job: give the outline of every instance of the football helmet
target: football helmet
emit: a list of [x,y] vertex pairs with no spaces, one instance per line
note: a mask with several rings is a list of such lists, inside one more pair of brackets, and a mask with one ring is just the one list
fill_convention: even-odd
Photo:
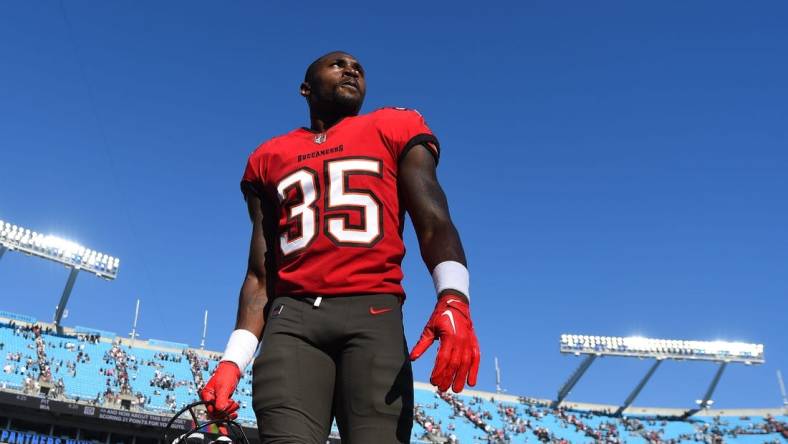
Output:
[[164,442],[168,444],[209,443],[224,444],[228,443],[241,444],[250,444],[240,424],[234,420],[227,418],[213,420],[200,418],[205,417],[204,410],[206,402],[202,401],[196,401],[184,407],[171,418],[164,429]]

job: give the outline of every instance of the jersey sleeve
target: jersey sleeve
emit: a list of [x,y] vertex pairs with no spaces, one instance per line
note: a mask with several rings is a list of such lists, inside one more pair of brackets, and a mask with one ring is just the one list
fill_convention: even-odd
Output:
[[434,157],[437,165],[440,155],[440,146],[438,140],[425,122],[421,114],[414,110],[402,108],[385,108],[378,111],[378,121],[379,129],[384,137],[397,160],[401,160],[411,148],[420,144],[428,148]]
[[241,181],[240,185],[242,193],[246,196],[246,193],[252,192],[262,196],[263,186],[264,185],[263,172],[262,157],[260,152],[262,147],[258,147],[258,149],[249,156]]

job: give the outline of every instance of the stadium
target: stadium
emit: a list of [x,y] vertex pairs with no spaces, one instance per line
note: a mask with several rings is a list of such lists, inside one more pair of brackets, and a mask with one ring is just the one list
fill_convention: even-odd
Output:
[[0,444],[369,443],[463,444],[788,443],[788,398],[780,371],[788,369],[788,230],[788,124],[788,2],[363,2],[49,1],[0,3],[0,154]]
[[[202,386],[218,362],[220,353],[191,348],[186,345],[151,339],[132,341],[110,332],[83,327],[66,328],[58,335],[54,325],[20,314],[0,312],[0,347],[3,357],[0,379],[0,442],[12,444],[57,443],[125,443],[140,444],[161,442],[164,425],[177,410],[196,399],[195,391]],[[601,442],[612,443],[625,442],[778,443],[788,439],[787,412],[780,408],[721,410],[708,409],[685,418],[686,410],[631,407],[622,415],[613,415],[618,406],[566,402],[556,408],[550,400],[477,391],[464,391],[461,395],[436,392],[430,384],[416,383],[415,388],[414,428],[411,436],[414,443],[498,443],[543,442],[570,443]],[[249,369],[237,389],[236,395],[241,405],[239,419],[252,443],[256,440],[254,413],[251,409],[251,373]],[[334,428],[330,442],[341,442]],[[191,425],[185,419],[181,427]]]
[[[566,335],[561,337],[561,352],[587,356],[560,391],[557,399],[542,399],[471,390],[457,394],[437,391],[429,384],[416,382],[412,443],[510,443],[531,442],[574,443],[595,442],[614,443],[627,442],[778,443],[788,439],[787,408],[733,409],[719,410],[709,409],[711,396],[725,366],[731,363],[757,364],[764,361],[762,344],[694,344],[636,338],[606,338]],[[61,444],[114,443],[145,444],[164,442],[163,431],[173,414],[194,401],[218,363],[221,353],[165,340],[139,339],[134,331],[128,339],[116,333],[84,326],[64,327],[61,320],[77,273],[85,271],[110,280],[117,275],[119,260],[51,236],[46,236],[0,221],[1,252],[17,251],[66,265],[72,270],[52,324],[29,315],[0,311],[0,406],[0,444]],[[705,359],[720,363],[719,369],[698,409],[643,408],[631,404],[663,359],[677,359]],[[595,359],[602,355],[659,357],[623,406],[569,402],[564,399]],[[252,404],[251,369],[247,369],[234,395],[241,406],[238,419],[251,443],[257,441],[256,424]],[[212,442],[218,435],[206,428],[189,438],[189,442]],[[183,415],[173,423],[176,430],[188,431],[195,423]],[[335,425],[329,442],[341,442]]]

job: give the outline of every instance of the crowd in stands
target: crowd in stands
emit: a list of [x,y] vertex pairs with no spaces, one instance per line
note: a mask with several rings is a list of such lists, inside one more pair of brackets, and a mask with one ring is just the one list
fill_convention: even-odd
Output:
[[[33,359],[29,355],[24,355],[20,352],[8,352],[5,358],[7,362],[4,368],[4,373],[10,373],[27,374],[27,368],[33,365]],[[17,366],[13,364],[14,362],[19,363],[25,362],[24,365]]]
[[[446,438],[441,429],[441,422],[428,415],[421,404],[416,403],[414,407],[414,421],[424,428],[428,436],[422,437],[431,441],[444,441]],[[436,404],[433,408],[437,408]]]
[[493,420],[492,412],[481,408],[483,401],[480,397],[472,397],[467,404],[463,401],[463,397],[454,394],[447,391],[448,392],[439,392],[438,396],[449,404],[452,408],[455,416],[461,416],[465,418],[477,428],[484,432],[485,436],[479,438],[494,444],[505,443],[510,442],[510,436],[506,429],[500,428],[496,428],[487,423],[488,420]]
[[46,353],[46,345],[41,333],[41,328],[37,326],[32,327],[32,331],[35,337],[34,343],[35,342],[37,362],[39,370],[38,381],[51,382],[52,378],[51,370],[49,364]]
[[[107,364],[112,364],[114,360],[115,371],[115,378],[114,385],[118,390],[118,394],[123,395],[131,394],[131,388],[129,380],[128,369],[129,357],[125,350],[121,346],[120,340],[116,339],[113,343],[112,348],[104,355],[104,362]],[[113,381],[108,377],[107,382],[107,386],[110,386]]]
[[182,361],[183,356],[182,354],[178,354],[163,352],[158,352],[154,354],[154,361],[174,362],[179,363]]
[[[788,425],[770,416],[742,425],[741,421],[734,425],[727,424],[725,418],[679,420],[675,418],[648,418],[618,417],[609,412],[574,411],[564,408],[551,408],[543,404],[534,402],[530,399],[520,399],[520,404],[489,401],[497,408],[497,417],[503,420],[504,428],[491,427],[493,413],[484,409],[485,404],[483,398],[460,396],[447,392],[436,395],[452,407],[454,413],[447,419],[466,421],[484,432],[484,436],[473,436],[474,441],[501,444],[526,440],[530,434],[541,442],[555,444],[568,444],[574,440],[561,437],[560,429],[571,430],[584,437],[583,441],[607,444],[618,444],[628,442],[627,436],[622,435],[636,436],[651,444],[673,444],[692,442],[707,444],[723,443],[738,436],[777,435],[788,440]],[[454,442],[458,439],[451,432],[455,429],[452,422],[445,423],[428,415],[425,410],[438,407],[428,404],[415,404],[414,419],[427,433],[422,439],[438,442]],[[692,425],[694,432],[668,436],[671,423],[677,421]],[[557,422],[558,427],[553,423],[542,423],[548,419]]]
[[498,403],[497,407],[499,415],[503,418],[506,424],[506,430],[511,433],[516,434],[524,434],[530,426],[530,421],[518,415],[516,407],[508,404]]
[[[591,412],[552,407],[543,401],[524,397],[518,398],[519,402],[503,402],[492,398],[446,393],[436,393],[433,401],[414,405],[414,421],[427,433],[422,437],[425,441],[451,443],[486,442],[492,444],[532,441],[560,444],[572,442],[591,442],[607,444],[625,443],[633,436],[652,444],[673,444],[690,442],[708,444],[726,442],[740,436],[767,436],[781,441],[788,440],[788,428],[783,417],[729,418],[684,419],[676,428],[676,418],[616,416],[609,412]],[[14,376],[6,380],[19,381],[25,393],[37,394],[41,384],[50,384],[51,389],[48,396],[61,397],[69,393],[62,377],[64,368],[70,377],[76,378],[81,365],[91,363],[91,356],[102,365],[95,364],[100,376],[94,398],[81,400],[99,405],[118,406],[122,399],[130,399],[132,407],[144,409],[165,407],[173,412],[187,401],[185,393],[192,397],[205,385],[207,376],[221,356],[187,348],[179,352],[149,351],[142,354],[116,338],[112,342],[95,334],[56,335],[49,327],[12,322],[1,326],[12,334],[11,347],[0,340],[1,375]],[[251,397],[251,367],[235,392],[241,395]],[[178,363],[188,364],[187,381],[178,368]],[[449,415],[437,413],[439,406],[450,411]],[[139,372],[143,366],[150,367],[153,371]],[[146,375],[144,382],[136,380],[141,373]],[[468,430],[476,430],[475,436],[468,436]],[[87,377],[96,379],[95,369]],[[134,386],[145,392],[134,392]],[[187,387],[185,391],[176,391],[180,387]],[[101,349],[94,346],[100,343],[104,344]],[[146,386],[154,389],[148,393]],[[152,405],[151,398],[158,399]]]
[[[18,350],[10,350],[6,353],[2,368],[3,373],[23,376],[22,390],[26,393],[38,393],[41,382],[53,384],[48,396],[53,397],[63,397],[67,391],[63,378],[53,379],[53,374],[59,374],[64,366],[70,377],[76,378],[79,365],[89,363],[92,357],[84,347],[97,344],[102,340],[99,335],[91,333],[81,333],[69,335],[57,335],[52,328],[18,323],[12,321],[3,325],[9,329],[13,335],[25,340],[28,353]],[[122,395],[128,395],[133,401],[133,405],[143,407],[151,401],[140,393],[132,393],[129,371],[138,369],[138,365],[152,365],[160,368],[149,385],[171,390],[177,386],[194,383],[187,381],[174,381],[171,375],[163,371],[166,362],[180,362],[182,358],[180,354],[163,352],[155,354],[153,360],[140,362],[122,346],[120,340],[116,339],[109,350],[102,357],[104,365],[97,372],[105,378],[103,391],[96,394],[95,399],[83,400],[95,404],[118,404]],[[74,353],[74,359],[56,359],[50,362],[47,356],[47,347],[63,349]],[[167,403],[174,407],[176,403],[175,396],[168,396]],[[46,340],[42,333],[61,338],[61,340]],[[0,343],[0,351],[6,348],[6,343]],[[81,400],[77,395],[76,400]]]
[[[42,330],[40,326],[36,325],[17,324],[13,321],[7,325],[11,330],[13,335],[20,337],[28,342],[26,348],[30,351],[30,355],[21,351],[9,351],[6,355],[3,367],[3,373],[8,374],[16,374],[24,377],[24,388],[30,390],[37,389],[41,382],[47,383],[52,382],[52,373],[46,355],[46,347],[43,339],[41,335]],[[5,344],[0,342],[0,350],[5,350]],[[51,329],[47,328],[43,331],[51,332]]]
[[195,351],[187,349],[183,351],[189,362],[191,371],[198,391],[204,387],[206,383],[204,379],[203,371],[208,371],[209,367],[208,360],[199,357]]
[[78,333],[76,337],[80,342],[84,342],[90,344],[96,344],[100,341],[101,337],[101,336],[97,334],[83,333]]
[[185,384],[188,382],[182,381],[176,381],[174,374],[168,373],[164,373],[160,370],[155,370],[153,378],[150,382],[150,386],[160,388],[160,389],[172,391],[179,384]]
[[587,412],[574,412],[560,408],[553,411],[553,415],[566,427],[574,427],[575,431],[582,433],[596,442],[601,442],[613,444],[618,444],[622,442],[619,437],[618,429],[615,423],[607,422],[603,422],[599,427],[595,428],[587,424],[584,420],[592,419],[594,414]]

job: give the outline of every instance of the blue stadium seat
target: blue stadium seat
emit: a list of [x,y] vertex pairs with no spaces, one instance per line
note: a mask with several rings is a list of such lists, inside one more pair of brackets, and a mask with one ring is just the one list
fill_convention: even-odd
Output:
[[[448,436],[453,433],[459,437],[463,436],[470,441],[471,437],[484,436],[484,432],[479,429],[461,414],[455,415],[452,407],[445,401],[431,391],[416,389],[414,392],[414,401],[424,406],[424,411],[438,422],[444,435]],[[450,425],[455,429],[450,431]]]
[[[678,443],[694,443],[711,440],[711,435],[702,431],[713,429],[722,432],[726,443],[749,443],[784,442],[777,433],[763,434],[766,417],[741,418],[732,416],[717,418],[697,416],[690,419],[665,421],[645,416],[627,416],[632,424],[640,424],[641,429],[628,431],[622,419],[584,411],[558,411],[545,407],[509,401],[494,401],[491,394],[476,398],[464,394],[457,397],[467,408],[477,412],[489,412],[482,418],[489,430],[505,430],[510,443],[539,442],[534,430],[544,426],[553,437],[573,443],[591,443],[596,440],[585,430],[605,435],[611,427],[623,443],[646,443],[649,436]],[[164,352],[141,341],[132,348],[121,346],[128,358],[128,370],[132,392],[141,394],[149,400],[142,408],[152,412],[170,413],[197,398],[197,382],[187,355],[178,350]],[[54,380],[63,379],[66,395],[71,398],[96,399],[107,389],[107,376],[101,374],[108,369],[115,371],[115,360],[104,361],[105,356],[112,346],[109,338],[93,343],[73,337],[42,333],[47,358]],[[9,366],[10,372],[0,371],[0,385],[15,389],[22,388],[26,375],[34,378],[38,376],[37,363],[21,371],[28,359],[37,360],[35,344],[32,333],[18,334],[7,324],[0,324],[0,367]],[[439,426],[444,436],[455,435],[460,443],[488,442],[488,434],[461,414],[455,415],[452,405],[430,389],[416,388],[414,392],[416,405]],[[239,418],[250,425],[255,423],[252,401],[251,371],[246,370],[233,398],[240,402]],[[499,406],[511,408],[522,423],[529,423],[524,433],[516,433],[504,413],[499,412]],[[161,375],[168,375],[174,383],[170,388],[152,387],[151,381],[158,370]],[[199,368],[203,381],[207,381],[219,362],[197,355],[201,362],[207,361],[207,369]],[[426,432],[424,426],[414,422],[411,436],[413,442],[419,442]],[[80,350],[90,358],[88,362],[76,362]],[[21,363],[7,359],[9,355],[21,354]],[[112,389],[117,391],[115,375],[108,380]],[[167,395],[174,399],[174,405],[166,402]],[[776,420],[786,423],[788,418],[781,416]],[[68,362],[72,362],[76,377],[69,368]],[[570,419],[581,422],[579,426],[569,423]],[[336,423],[331,430],[337,433]],[[169,359],[162,359],[165,352]]]
[[[4,344],[1,354],[0,367],[0,383],[12,388],[21,388],[24,383],[25,374],[20,373],[22,367],[28,358],[34,358],[35,351],[27,347],[33,344],[32,340],[26,339],[19,335],[14,334],[14,330],[6,324],[0,324],[0,343]],[[8,355],[13,353],[20,353],[22,356],[19,362],[6,359]],[[6,365],[11,370],[10,374],[5,372]]]

